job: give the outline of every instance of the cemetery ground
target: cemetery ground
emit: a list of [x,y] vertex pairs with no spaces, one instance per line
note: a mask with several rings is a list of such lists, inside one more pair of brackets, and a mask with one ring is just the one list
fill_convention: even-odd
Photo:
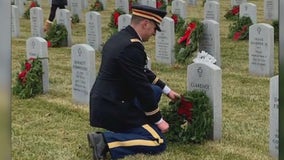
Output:
[[[230,7],[230,1],[220,0],[220,26],[222,70],[222,137],[220,141],[215,141],[209,140],[202,144],[169,144],[166,152],[156,156],[138,155],[127,157],[124,159],[132,160],[136,159],[175,160],[272,160],[269,151],[269,77],[262,77],[251,75],[249,73],[248,41],[233,41],[227,38],[228,32],[228,27],[231,22],[225,19],[223,15]],[[12,159],[17,160],[84,160],[91,159],[92,155],[91,150],[88,146],[86,134],[93,131],[98,131],[98,129],[90,127],[89,122],[89,118],[88,105],[81,105],[75,104],[72,100],[71,47],[63,47],[59,48],[48,48],[49,62],[49,81],[50,85],[49,92],[30,99],[21,99],[13,95],[11,103],[11,115]],[[155,48],[154,37],[149,42],[145,43],[147,53],[151,59],[151,67],[157,74],[162,79],[167,82],[170,87],[181,94],[186,91],[186,69],[188,64],[175,64],[171,66],[155,63]],[[12,39],[12,68],[13,84],[15,84],[15,78],[20,70],[20,66],[26,57],[26,40],[31,36],[30,27],[30,20],[22,18],[20,20],[20,37]],[[108,0],[106,11],[101,11],[103,40],[105,42],[110,34],[107,24],[109,23],[111,14],[114,9],[114,1]],[[72,38],[73,44],[86,43],[85,26],[84,21],[77,24],[72,24]],[[188,6],[188,20],[195,18],[203,19],[203,12],[202,1],[198,1],[198,6]],[[263,1],[254,0],[249,1],[257,5],[258,22],[266,22],[263,17]],[[278,75],[278,42],[276,42],[274,52],[275,58],[274,75]],[[48,1],[41,1],[45,19],[48,17],[49,11]],[[169,100],[163,96],[160,105],[161,108],[168,107]],[[97,51],[96,56],[96,69],[98,70],[101,58],[101,54]]]

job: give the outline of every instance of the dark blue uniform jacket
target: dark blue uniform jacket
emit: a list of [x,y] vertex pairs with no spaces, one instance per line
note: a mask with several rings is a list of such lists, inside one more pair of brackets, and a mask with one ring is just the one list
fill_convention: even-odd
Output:
[[[155,100],[153,91],[150,85],[154,84],[158,86],[162,89],[165,85],[165,83],[158,79],[154,73],[146,67],[147,63],[147,56],[144,50],[144,46],[140,40],[138,35],[134,29],[130,26],[127,27],[110,38],[105,44],[102,51],[102,60],[98,75],[94,84],[91,90],[90,99],[90,122],[91,126],[104,128],[113,131],[123,131],[127,129],[140,126],[147,123],[153,124],[161,119],[161,114],[156,101]],[[140,107],[134,104],[135,99],[139,101],[141,105]]]

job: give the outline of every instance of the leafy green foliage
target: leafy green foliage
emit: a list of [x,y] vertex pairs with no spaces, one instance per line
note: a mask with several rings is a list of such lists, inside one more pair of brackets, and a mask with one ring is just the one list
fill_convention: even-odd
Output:
[[167,9],[166,1],[164,0],[156,0],[156,8],[158,8],[158,9],[166,11]]
[[178,42],[180,38],[186,34],[188,27],[190,24],[194,24],[196,25],[195,29],[192,29],[191,33],[186,39],[186,41],[190,41],[190,43],[189,44],[185,44],[188,42],[180,42],[182,43],[176,42],[174,49],[175,51],[175,57],[177,62],[182,64],[186,62],[193,54],[198,48],[199,41],[201,36],[203,32],[203,24],[196,19],[193,19],[190,23],[186,23],[183,27],[183,28],[179,30],[180,31],[176,33],[177,40]]
[[80,18],[79,18],[78,14],[74,14],[71,18],[72,20],[70,21],[74,24],[75,24],[80,22]]
[[191,122],[184,117],[178,114],[178,110],[181,105],[181,100],[174,102],[170,102],[169,106],[163,110],[164,119],[168,122],[170,126],[170,131],[165,134],[168,141],[182,143],[202,143],[207,139],[209,135],[212,130],[213,116],[212,111],[212,107],[209,102],[209,99],[204,92],[193,90],[195,91],[188,91],[185,93],[183,95],[185,99],[193,104],[192,111],[192,117]]
[[30,98],[34,97],[34,96],[43,92],[42,75],[43,75],[42,66],[41,60],[39,58],[35,59],[31,58],[31,59],[24,61],[26,62],[22,64],[22,71],[20,72],[19,73],[16,79],[16,84],[14,88],[13,87],[13,92],[14,94],[19,96],[19,98],[23,99]]
[[91,5],[90,11],[103,11],[104,9],[102,2],[98,0],[97,0],[92,4]]
[[185,20],[180,16],[176,14],[172,14],[171,18],[174,20],[174,25],[176,34],[177,33],[179,33],[182,28],[183,30],[183,28],[185,24]]
[[232,6],[234,7],[230,10],[228,10],[224,16],[227,20],[238,20],[239,18],[239,5],[235,6]]
[[34,7],[40,7],[40,6],[36,0],[32,0],[29,7],[28,7],[24,13],[23,17],[27,19],[30,19],[30,9]]
[[249,26],[251,26],[253,24],[251,19],[250,18],[250,17],[243,16],[233,23],[234,24],[229,26],[229,31],[228,38],[236,40],[245,40],[249,38]]
[[54,23],[51,27],[49,31],[48,31],[46,36],[45,38],[46,40],[51,42],[52,47],[59,47],[67,45],[67,40],[68,32],[66,28],[63,24],[60,24]]
[[126,13],[122,10],[118,8],[116,9],[112,12],[112,13],[110,17],[110,22],[109,20],[108,26],[110,30],[110,36],[116,33],[117,31],[118,33],[118,17],[123,14],[124,14]]

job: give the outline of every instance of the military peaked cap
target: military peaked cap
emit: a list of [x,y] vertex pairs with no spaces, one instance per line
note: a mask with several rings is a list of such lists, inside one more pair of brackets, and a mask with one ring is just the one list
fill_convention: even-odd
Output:
[[146,18],[155,22],[156,26],[158,31],[161,31],[159,26],[162,21],[162,20],[165,16],[167,13],[168,12],[159,9],[144,5],[133,5],[132,8],[132,14],[138,16],[145,18]]

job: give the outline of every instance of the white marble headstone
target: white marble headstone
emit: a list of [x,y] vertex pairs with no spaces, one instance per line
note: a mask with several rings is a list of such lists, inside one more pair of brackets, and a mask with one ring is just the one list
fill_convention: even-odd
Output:
[[87,9],[88,7],[88,0],[81,0],[81,3],[82,9]]
[[278,20],[278,0],[264,0],[264,18],[267,20]]
[[197,0],[188,0],[188,4],[194,6],[198,5],[197,4]]
[[15,4],[18,8],[18,12],[20,18],[21,17],[24,15],[25,9],[23,0],[15,0]]
[[237,6],[241,4],[242,3],[247,3],[247,0],[231,0],[231,6],[234,7],[232,6]]
[[12,37],[19,37],[20,35],[20,23],[19,14],[18,7],[14,5],[10,6],[12,7],[11,11],[12,11],[11,17],[12,21],[11,20],[12,24],[11,25]]
[[30,37],[26,42],[26,49],[27,59],[32,58],[41,58],[43,75],[42,74],[43,86],[43,93],[44,93],[48,92],[49,88],[49,75],[48,58],[48,54],[47,41],[44,39],[40,37]]
[[96,50],[101,51],[102,47],[102,39],[101,22],[101,14],[99,12],[91,11],[86,13],[86,38],[87,44],[88,44],[94,48]]
[[208,19],[209,21],[209,19],[214,20],[219,23],[220,19],[220,6],[219,2],[213,1],[207,1],[206,3],[205,1],[204,10],[204,19]]
[[158,8],[156,6],[156,0],[141,0],[140,3],[141,5],[145,5],[150,6],[154,8]]
[[44,36],[43,27],[43,12],[41,8],[39,7],[34,7],[30,9],[30,15],[31,31],[31,35],[34,37],[42,37]]
[[107,1],[105,0],[99,0],[103,5],[104,10],[108,9],[107,8]]
[[217,60],[216,64],[220,67],[221,67],[221,62],[220,43],[220,30],[219,23],[213,20],[204,20],[202,21],[203,25],[203,32],[200,39],[199,44],[199,52],[204,51],[211,55]]
[[95,50],[90,46],[86,44],[76,44],[71,47],[72,63],[72,98],[75,103],[84,104],[89,104],[89,99],[90,91],[92,86],[95,81],[96,76],[95,63]]
[[274,72],[274,29],[270,24],[260,23],[259,24],[255,24],[250,26],[249,29],[249,72],[254,75],[265,76],[273,76]]
[[211,63],[200,62],[198,63],[193,63],[187,66],[187,91],[191,91],[195,90],[204,91],[209,98],[213,108],[213,132],[212,136],[213,140],[220,140],[222,136],[222,75],[220,67],[216,65]]
[[70,0],[71,15],[74,16],[74,15],[78,15],[79,19],[82,20],[83,18],[83,11],[82,13],[83,8],[82,4],[82,0]]
[[68,46],[70,47],[72,44],[72,38],[71,23],[71,14],[69,10],[67,9],[57,9],[56,16],[56,20],[57,24],[63,24],[66,28],[68,32],[67,43]]
[[118,31],[119,31],[123,29],[129,25],[130,25],[131,21],[131,17],[133,17],[129,14],[123,14],[119,16],[118,19]]
[[278,158],[279,150],[279,109],[279,77],[278,75],[273,77],[270,80],[270,111],[269,136],[269,150],[272,157],[277,158]]
[[185,1],[181,0],[174,0],[173,2],[172,0],[172,5],[171,10],[172,14],[174,14],[178,15],[182,18],[185,19],[187,15],[187,5]]
[[156,58],[157,62],[161,63],[170,64],[170,65],[174,63],[175,62],[174,53],[175,36],[174,27],[174,21],[172,18],[166,17],[165,18],[164,17],[160,26],[161,30],[161,32],[156,32],[155,41],[156,39]]
[[239,17],[243,17],[243,16],[247,17],[251,17],[250,18],[254,24],[257,23],[257,9],[255,4],[251,3],[244,3],[240,4],[240,6]]
[[129,14],[129,0],[115,0],[115,8],[117,8],[121,9],[124,13]]
[[41,0],[35,0],[39,6],[40,8],[42,5],[42,4]]

